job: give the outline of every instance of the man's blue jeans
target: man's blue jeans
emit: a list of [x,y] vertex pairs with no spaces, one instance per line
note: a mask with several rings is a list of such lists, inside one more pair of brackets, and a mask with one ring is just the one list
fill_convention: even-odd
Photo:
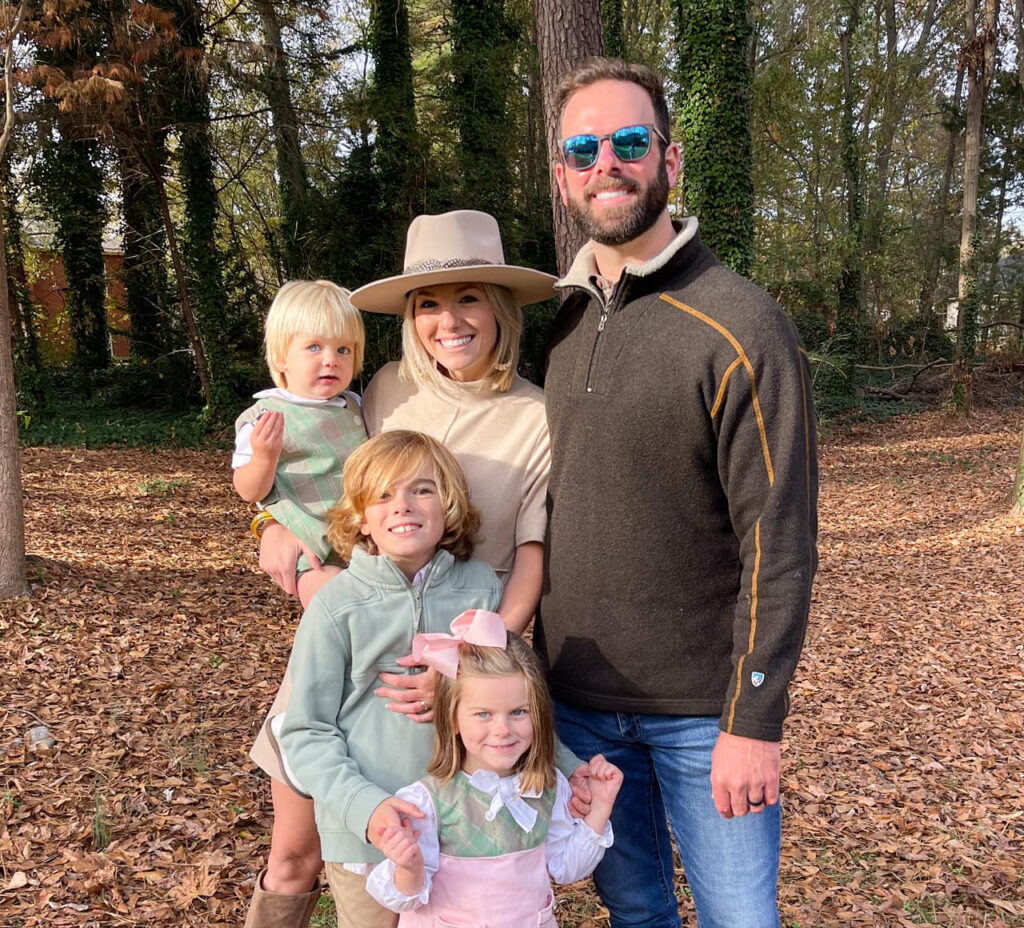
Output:
[[597,889],[611,916],[611,927],[679,928],[680,921],[673,881],[673,859],[666,818],[667,813],[697,910],[699,928],[778,928],[777,888],[781,833],[780,806],[769,806],[764,812],[726,820],[720,816],[713,803],[710,780],[711,753],[719,736],[718,717],[693,717],[591,711],[556,701],[558,735],[583,761],[599,753],[622,769],[625,778],[612,815],[614,842],[594,874]]

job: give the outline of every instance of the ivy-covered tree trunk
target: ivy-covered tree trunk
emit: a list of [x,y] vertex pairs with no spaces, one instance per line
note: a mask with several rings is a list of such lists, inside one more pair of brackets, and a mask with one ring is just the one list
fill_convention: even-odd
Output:
[[19,408],[34,416],[44,414],[50,410],[50,394],[48,378],[42,361],[36,324],[36,309],[32,302],[26,269],[24,251],[21,238],[21,221],[14,198],[10,193],[10,158],[0,163],[0,195],[6,239],[8,309],[11,318],[14,379]]
[[753,230],[754,226],[750,109],[752,78],[749,55],[752,33],[747,0],[713,0],[709,3],[695,0],[675,0],[679,95],[677,103],[685,165],[683,180],[687,211],[699,217],[702,239],[720,259],[741,274],[748,275],[754,258]]
[[[204,28],[199,7],[193,0],[174,0],[167,5],[176,12],[179,38],[183,54],[176,104],[176,114],[180,128],[178,161],[184,200],[183,256],[190,283],[189,292],[208,370],[199,376],[206,386],[207,416],[212,425],[227,422],[231,416],[234,399],[229,383],[231,350],[227,306],[222,280],[222,261],[216,238],[218,202],[210,137],[210,108]],[[202,356],[196,356],[197,368],[202,366]]]
[[601,9],[603,32],[604,54],[610,57],[624,59],[626,55],[624,29],[624,0],[602,0]]
[[968,96],[965,141],[959,284],[958,288],[959,308],[957,322],[957,337],[951,381],[951,401],[965,416],[970,414],[972,405],[970,366],[976,349],[979,293],[978,283],[977,250],[980,238],[977,229],[977,205],[981,147],[984,128],[985,97],[994,73],[998,37],[997,28],[999,0],[984,0],[984,16],[978,29],[978,0],[965,0],[965,16],[966,38],[962,54],[966,61]]
[[512,213],[511,182],[508,157],[510,142],[506,112],[506,103],[512,71],[511,35],[501,0],[481,3],[477,0],[451,0],[451,35],[454,51],[452,57],[452,111],[459,135],[458,159],[461,172],[460,203],[466,207],[480,209],[495,216],[503,230],[507,229]]
[[105,369],[110,362],[110,347],[106,316],[106,285],[103,254],[103,233],[106,216],[99,146],[94,140],[77,138],[74,128],[67,119],[61,119],[57,138],[45,146],[37,174],[39,188],[46,211],[54,223],[56,248],[61,257],[66,281],[65,298],[73,348],[73,364],[81,373]]
[[373,106],[377,126],[376,139],[376,164],[380,182],[381,211],[384,223],[382,249],[387,258],[387,266],[393,268],[401,264],[407,226],[417,211],[415,204],[422,185],[421,146],[417,131],[407,0],[373,0],[370,25],[371,51],[374,61]]
[[855,107],[859,98],[859,89],[855,78],[852,46],[860,20],[860,0],[849,0],[844,11],[844,23],[840,38],[840,47],[843,79],[842,140],[842,161],[846,185],[847,213],[847,226],[842,251],[842,265],[838,287],[839,309],[838,328],[841,333],[851,331],[860,320],[863,285],[863,210],[860,145],[856,127]]
[[[122,275],[131,327],[131,355],[137,361],[148,366],[157,362],[171,351],[173,343],[169,333],[168,277],[165,259],[167,247],[159,193],[146,165],[137,158],[133,147],[120,151],[122,198],[124,261]],[[162,144],[158,159],[163,163]]]
[[565,273],[585,239],[584,233],[570,223],[558,191],[555,169],[558,157],[559,117],[554,108],[554,94],[561,80],[589,57],[602,55],[603,49],[600,0],[536,0],[534,7],[537,45],[543,95],[549,171],[549,189],[551,193],[554,231],[559,273]]
[[259,15],[263,31],[266,62],[263,84],[272,119],[277,169],[277,178],[282,210],[281,236],[284,246],[285,270],[287,278],[310,277],[311,217],[311,192],[306,164],[299,139],[299,122],[293,103],[287,56],[283,44],[280,23],[274,3],[269,0],[255,0],[254,4]]

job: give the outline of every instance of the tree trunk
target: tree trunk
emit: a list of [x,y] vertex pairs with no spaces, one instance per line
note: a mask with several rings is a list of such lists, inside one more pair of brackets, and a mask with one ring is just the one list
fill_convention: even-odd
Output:
[[222,260],[217,243],[216,230],[218,203],[209,130],[210,118],[209,79],[201,10],[195,0],[176,0],[168,5],[177,11],[179,37],[182,48],[192,53],[185,61],[179,74],[177,113],[181,128],[178,156],[184,197],[184,216],[183,253],[198,333],[194,346],[201,341],[202,352],[197,352],[195,360],[207,399],[206,417],[212,425],[227,422],[235,402],[230,389],[229,372],[232,349],[222,276]]
[[1018,518],[1024,518],[1024,433],[1022,433],[1021,450],[1015,481],[1011,514]]
[[6,240],[8,306],[11,318],[14,374],[17,397],[21,409],[32,415],[44,414],[50,409],[51,399],[48,379],[41,355],[36,323],[36,310],[32,302],[21,236],[21,220],[14,198],[11,194],[10,159],[0,161],[0,191]]
[[841,60],[843,75],[842,153],[847,198],[847,230],[843,246],[842,267],[839,285],[839,328],[841,332],[852,331],[860,321],[863,286],[863,206],[861,184],[860,144],[856,128],[855,106],[861,96],[855,82],[852,43],[859,25],[860,0],[851,0],[847,6],[844,27],[840,37]]
[[370,42],[374,65],[373,105],[376,122],[376,166],[380,181],[380,208],[384,226],[381,243],[382,258],[387,269],[401,266],[406,231],[409,223],[418,210],[415,205],[423,187],[421,144],[417,131],[408,9],[406,0],[373,0],[370,21]]
[[262,24],[267,62],[264,77],[264,86],[273,124],[278,181],[283,217],[283,233],[287,278],[310,277],[311,215],[311,195],[307,169],[299,139],[298,120],[292,100],[287,56],[283,45],[280,25],[274,3],[269,0],[253,0]]
[[602,0],[601,7],[603,34],[604,54],[608,56],[622,59],[626,58],[626,53],[624,37],[624,0]]
[[679,91],[677,102],[685,164],[683,182],[687,211],[699,219],[702,239],[722,261],[740,274],[749,275],[754,255],[753,237],[754,221],[750,114],[752,75],[749,65],[749,46],[752,34],[748,0],[725,0],[711,5],[693,0],[675,0]]
[[558,160],[559,114],[554,111],[554,94],[563,77],[578,67],[586,58],[602,54],[601,0],[536,0],[534,9],[544,107],[555,241],[559,273],[564,274],[587,237],[570,223],[558,192],[554,167]]
[[971,412],[970,362],[973,358],[977,339],[978,290],[977,269],[977,202],[985,97],[994,73],[998,35],[996,29],[1000,0],[985,0],[985,14],[980,33],[977,28],[976,0],[965,0],[966,39],[962,53],[966,59],[968,94],[963,186],[963,197],[958,294],[957,338],[952,372],[951,397],[954,405],[966,416]]
[[451,36],[453,45],[452,66],[452,109],[459,136],[458,158],[461,171],[461,201],[465,206],[482,210],[496,216],[504,234],[508,235],[513,203],[510,195],[509,140],[506,103],[512,71],[510,33],[501,2],[481,3],[477,0],[452,0]]
[[[17,411],[13,372],[11,317],[7,283],[8,275],[4,226],[4,204],[0,204],[0,601],[6,601],[26,593],[23,496],[20,474]],[[8,20],[9,8],[3,10],[4,69],[4,115],[3,128],[0,132],[0,163],[4,158],[14,123],[13,98],[13,45],[20,28],[27,4],[22,2],[13,19]]]
[[949,209],[949,195],[955,163],[958,140],[960,135],[959,118],[964,77],[964,69],[962,61],[958,66],[953,103],[953,113],[948,122],[948,138],[943,177],[936,199],[934,213],[927,239],[926,269],[919,296],[918,314],[926,332],[942,329],[944,324],[937,326],[934,311],[935,293],[946,243],[946,227]]
[[169,335],[169,315],[167,301],[168,280],[165,263],[166,235],[159,190],[151,175],[153,170],[163,171],[164,153],[162,143],[152,168],[137,156],[135,145],[124,146],[119,153],[121,174],[124,260],[122,278],[125,287],[126,305],[131,327],[131,353],[133,358],[144,365],[153,365],[171,350],[172,340]]

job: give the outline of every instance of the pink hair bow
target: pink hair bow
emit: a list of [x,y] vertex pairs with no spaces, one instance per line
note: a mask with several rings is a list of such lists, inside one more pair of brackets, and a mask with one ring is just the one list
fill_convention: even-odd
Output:
[[432,667],[452,679],[456,678],[459,662],[459,647],[462,642],[475,645],[505,648],[507,644],[507,631],[503,619],[496,613],[480,609],[466,610],[451,622],[451,633],[420,633],[413,638],[412,653],[415,660]]

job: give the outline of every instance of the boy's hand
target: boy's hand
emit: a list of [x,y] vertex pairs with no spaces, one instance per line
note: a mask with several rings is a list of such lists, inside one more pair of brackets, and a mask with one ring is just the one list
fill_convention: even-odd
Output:
[[402,825],[389,827],[382,836],[380,850],[398,867],[415,872],[423,868],[423,857],[415,832],[407,820],[403,820]]
[[264,411],[254,423],[250,439],[254,455],[259,455],[277,461],[280,455],[283,445],[284,416],[281,412],[273,411]]
[[368,841],[384,853],[382,842],[384,835],[389,829],[402,827],[403,821],[403,816],[415,818],[424,818],[425,814],[413,804],[393,796],[387,798],[376,807],[368,822],[366,836]]
[[623,782],[623,775],[621,770],[599,754],[594,756],[589,762],[590,774],[589,782],[594,806],[599,805],[610,811]]

